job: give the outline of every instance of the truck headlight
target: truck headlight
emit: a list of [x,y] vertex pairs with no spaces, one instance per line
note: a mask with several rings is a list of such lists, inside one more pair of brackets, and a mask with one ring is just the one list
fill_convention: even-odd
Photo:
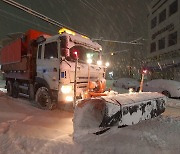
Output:
[[102,61],[100,60],[98,60],[97,63],[97,65],[101,66],[102,65]]
[[73,101],[73,97],[71,96],[66,96],[65,100],[68,102],[72,102]]
[[63,85],[61,88],[61,92],[65,94],[67,94],[71,92],[72,90],[72,86],[67,85]]

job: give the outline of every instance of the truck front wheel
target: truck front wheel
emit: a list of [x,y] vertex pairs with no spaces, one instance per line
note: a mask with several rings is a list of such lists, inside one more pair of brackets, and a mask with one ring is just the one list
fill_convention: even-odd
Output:
[[51,99],[48,88],[44,87],[42,87],[38,88],[38,89],[35,96],[35,100],[38,104],[40,108],[47,110],[52,110],[54,108],[54,104]]

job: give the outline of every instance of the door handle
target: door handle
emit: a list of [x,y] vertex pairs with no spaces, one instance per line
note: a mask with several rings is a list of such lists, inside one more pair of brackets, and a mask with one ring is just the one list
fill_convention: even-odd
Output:
[[53,72],[57,72],[57,68],[53,68]]
[[43,73],[47,72],[46,71],[46,69],[43,69]]

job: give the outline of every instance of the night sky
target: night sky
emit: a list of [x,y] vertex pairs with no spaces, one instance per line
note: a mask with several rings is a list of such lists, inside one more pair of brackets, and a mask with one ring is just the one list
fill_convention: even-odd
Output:
[[[91,37],[96,38],[102,37],[106,39],[110,39],[119,40],[119,39],[126,40],[130,40],[132,37],[147,36],[147,25],[148,5],[150,0],[115,0],[73,0],[69,1],[65,0],[38,0],[34,1],[26,0],[15,0],[15,1],[43,14],[72,28],[86,34]],[[50,25],[30,15],[4,3],[5,2],[0,1],[0,38],[4,37],[7,33],[23,32],[30,28],[33,28],[48,32],[56,35],[58,28]]]
[[[148,7],[151,0],[38,0],[34,1],[28,0],[14,0],[17,2],[24,5],[57,21],[69,27],[87,35],[92,38],[101,38],[111,40],[127,41],[131,41],[141,37],[146,41],[148,36]],[[29,29],[36,29],[48,33],[53,34],[57,34],[60,27],[54,26],[13,7],[1,1],[0,2],[0,39],[4,39],[7,34],[27,31]],[[142,63],[143,56],[146,55],[147,46],[145,41],[143,47],[128,45],[124,45],[115,43],[107,42],[99,42],[103,47],[105,55],[105,59],[113,61],[119,57],[119,63],[126,68],[131,65],[134,67],[140,67]],[[110,56],[111,52],[121,51],[122,50],[128,50],[128,53],[123,53],[115,58]],[[112,63],[112,67],[118,66],[116,63]]]

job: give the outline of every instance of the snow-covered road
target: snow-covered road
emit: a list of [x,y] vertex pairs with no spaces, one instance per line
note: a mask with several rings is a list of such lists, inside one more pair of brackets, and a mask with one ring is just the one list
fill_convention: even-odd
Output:
[[0,154],[9,153],[15,153],[19,154],[24,153],[64,153],[87,153],[85,154],[94,153],[144,153],[180,153],[180,100],[169,99],[167,104],[168,106],[165,113],[161,117],[151,120],[144,121],[136,125],[123,128],[113,128],[109,131],[99,136],[86,133],[78,134],[73,140],[73,126],[72,121],[73,115],[72,113],[58,110],[48,111],[40,110],[28,101],[23,99],[16,99],[6,96],[3,92],[0,95]]
[[5,153],[18,153],[16,154],[23,153],[66,153],[70,153],[74,151],[73,148],[75,145],[72,140],[72,136],[73,126],[72,121],[73,113],[56,110],[52,111],[45,111],[33,106],[29,101],[21,99],[15,99],[7,96],[1,93],[0,100],[0,153],[4,154]]

